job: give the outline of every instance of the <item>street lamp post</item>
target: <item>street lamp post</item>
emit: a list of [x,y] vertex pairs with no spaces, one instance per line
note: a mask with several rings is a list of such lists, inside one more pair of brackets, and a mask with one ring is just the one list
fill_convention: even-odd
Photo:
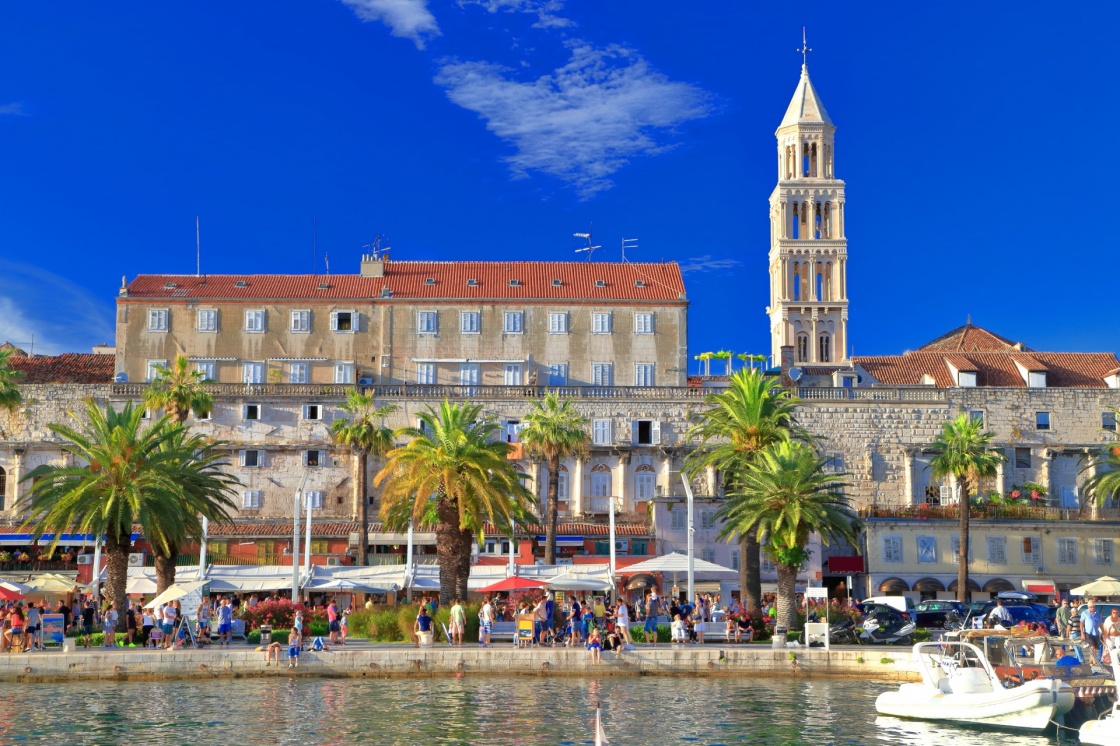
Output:
[[690,603],[694,597],[694,524],[693,514],[694,496],[685,474],[681,472],[680,476],[686,495],[687,529],[687,593],[686,602]]

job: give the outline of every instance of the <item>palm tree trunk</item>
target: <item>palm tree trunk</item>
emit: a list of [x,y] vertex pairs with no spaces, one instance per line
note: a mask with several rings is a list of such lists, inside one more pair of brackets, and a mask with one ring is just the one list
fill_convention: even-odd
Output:
[[547,566],[555,564],[556,537],[558,518],[558,492],[560,460],[559,455],[548,458],[548,488],[547,492],[548,510],[545,525],[545,556],[544,561]]
[[437,558],[440,569],[440,605],[449,608],[455,598],[466,599],[468,590],[467,586],[470,570],[471,547],[474,535],[468,530],[460,529],[458,522],[458,510],[452,501],[442,498],[438,502],[437,510],[439,517],[435,532],[437,541]]
[[106,585],[106,596],[108,601],[115,605],[122,620],[124,610],[127,605],[127,580],[128,558],[131,549],[130,536],[126,534],[122,537],[110,534],[107,538],[105,547],[107,580]]
[[178,554],[178,546],[173,545],[168,547],[168,553],[167,557],[157,552],[154,557],[155,563],[157,590],[157,594],[161,593],[176,582],[176,558]]
[[968,602],[968,585],[969,573],[968,562],[970,504],[968,477],[960,478],[960,497],[958,503],[960,518],[960,530],[958,560],[957,601]]
[[775,562],[777,571],[777,626],[783,626],[790,631],[794,630],[797,625],[796,580],[799,567]]
[[761,621],[762,615],[760,545],[756,537],[751,531],[740,535],[739,541],[740,553],[740,601],[745,610],[752,620]]
[[352,509],[352,519],[359,524],[358,534],[357,565],[362,566],[366,565],[368,561],[368,501],[366,495],[367,460],[368,456],[364,449],[358,449],[355,453],[355,472],[353,480]]

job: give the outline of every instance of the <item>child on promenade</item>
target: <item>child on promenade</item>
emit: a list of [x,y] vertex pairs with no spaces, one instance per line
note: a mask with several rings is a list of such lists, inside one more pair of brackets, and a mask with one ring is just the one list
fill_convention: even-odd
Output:
[[592,663],[597,665],[601,663],[601,654],[603,649],[601,633],[598,627],[593,627],[588,636],[588,642],[587,646]]
[[298,667],[301,644],[301,636],[298,630],[293,629],[290,635],[288,645],[288,658],[289,662],[288,667],[291,668]]

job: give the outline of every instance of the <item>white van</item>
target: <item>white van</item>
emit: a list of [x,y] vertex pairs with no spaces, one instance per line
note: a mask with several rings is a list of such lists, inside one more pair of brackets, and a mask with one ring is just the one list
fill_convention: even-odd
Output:
[[886,596],[873,597],[864,599],[861,603],[866,604],[877,604],[889,606],[896,609],[904,614],[915,615],[915,606],[913,602],[909,597],[900,595]]

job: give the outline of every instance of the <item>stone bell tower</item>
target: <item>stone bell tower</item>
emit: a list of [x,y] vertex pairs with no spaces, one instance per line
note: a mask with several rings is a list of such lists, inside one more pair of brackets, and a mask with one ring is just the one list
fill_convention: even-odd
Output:
[[780,360],[781,346],[793,346],[795,364],[848,366],[848,314],[844,182],[835,177],[834,126],[810,80],[807,64],[803,64],[800,79],[788,108],[776,132],[778,157],[778,183],[770,198],[771,237],[769,254],[770,304],[767,310],[770,320],[773,360]]

